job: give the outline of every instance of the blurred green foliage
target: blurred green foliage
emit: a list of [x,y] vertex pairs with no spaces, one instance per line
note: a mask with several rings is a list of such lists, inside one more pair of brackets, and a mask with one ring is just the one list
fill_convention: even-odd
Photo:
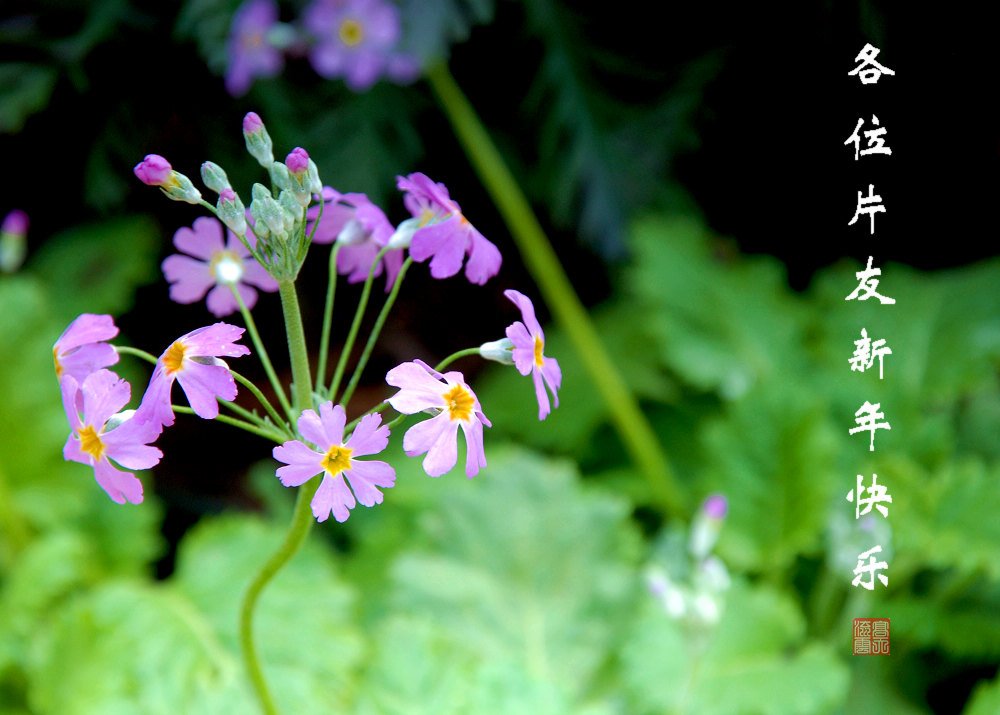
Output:
[[[1000,536],[990,511],[1000,495],[995,439],[1000,308],[991,288],[1000,282],[1000,261],[931,276],[885,265],[880,290],[898,300],[896,307],[846,304],[857,267],[844,264],[820,276],[805,296],[791,293],[773,259],[739,257],[694,220],[648,218],[631,232],[635,260],[595,319],[695,496],[721,491],[731,506],[716,552],[734,575],[719,624],[696,631],[670,618],[643,584],[642,568],[664,554],[632,515],[649,497],[625,460],[561,334],[550,325],[546,352],[559,356],[565,377],[559,410],[538,424],[529,381],[507,368],[488,373],[477,392],[495,427],[487,433],[488,468],[471,482],[457,473],[430,480],[416,459],[394,458],[398,482],[376,509],[356,509],[346,525],[321,524],[305,549],[265,590],[258,617],[260,646],[278,701],[288,712],[341,709],[358,712],[849,713],[858,692],[880,712],[927,712],[929,686],[912,680],[928,656],[945,663],[943,674],[993,667],[1000,657]],[[154,580],[152,565],[162,552],[161,515],[148,473],[146,502],[139,507],[113,505],[83,466],[60,459],[67,430],[47,354],[74,310],[125,312],[135,287],[152,279],[156,242],[146,221],[122,219],[60,236],[35,256],[22,274],[0,280],[0,390],[6,397],[0,408],[0,705],[4,712],[71,713],[249,711],[252,707],[236,637],[238,602],[251,575],[279,540],[289,503],[267,462],[253,472],[266,513],[207,516],[180,541],[174,574]],[[859,535],[844,497],[858,473],[876,471],[894,498],[885,526],[891,534],[890,585],[871,594],[849,586]],[[890,616],[893,655],[883,661],[850,656],[850,618]],[[857,404],[878,396],[893,427],[873,453],[847,433]],[[884,375],[851,373],[847,363],[861,326],[890,344]],[[970,699],[968,713],[994,712],[998,685],[983,682]],[[389,453],[399,454],[399,429]]]

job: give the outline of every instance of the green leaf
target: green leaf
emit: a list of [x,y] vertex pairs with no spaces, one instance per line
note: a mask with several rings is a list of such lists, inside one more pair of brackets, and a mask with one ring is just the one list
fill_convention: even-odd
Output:
[[979,683],[974,690],[964,711],[964,715],[993,715],[1000,711],[1000,678],[995,678],[991,681]]
[[693,715],[704,713],[758,712],[776,715],[826,712],[847,697],[848,674],[847,669],[828,646],[803,642],[805,623],[793,600],[768,588],[736,582],[728,595],[723,618],[701,647],[696,638],[691,638],[650,599],[645,603],[622,653],[626,692],[638,712],[684,712]]
[[45,107],[54,89],[58,73],[54,67],[22,62],[9,62],[0,64],[0,87],[4,88],[0,95],[0,133],[16,134],[22,129],[27,118]]

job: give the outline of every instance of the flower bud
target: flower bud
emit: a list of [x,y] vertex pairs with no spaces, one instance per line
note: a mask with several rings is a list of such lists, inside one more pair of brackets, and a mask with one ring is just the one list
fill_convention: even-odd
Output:
[[26,252],[26,236],[29,224],[28,215],[22,210],[13,210],[7,214],[0,225],[0,272],[13,273],[22,265]]
[[312,193],[317,194],[322,191],[322,183],[318,174],[318,168],[314,161],[310,159],[308,162],[308,180],[306,184],[309,189]]
[[224,190],[231,190],[231,186],[225,171],[218,165],[209,161],[205,161],[201,167],[201,176],[204,184],[213,191],[220,193]]
[[481,357],[507,365],[514,364],[512,353],[513,342],[507,338],[485,343],[480,346],[479,351]]
[[708,556],[717,541],[723,521],[728,511],[728,503],[724,495],[714,494],[707,498],[693,521],[688,545],[690,553],[699,560]]
[[145,185],[166,187],[171,180],[173,172],[171,165],[164,157],[154,154],[150,154],[145,157],[143,161],[138,164],[134,167],[134,173]]
[[192,204],[198,204],[201,199],[200,191],[196,188],[188,177],[172,170],[170,178],[166,185],[161,185],[161,189],[169,198],[173,200],[186,202]]
[[420,218],[411,218],[403,221],[397,226],[396,230],[390,238],[387,244],[390,249],[397,249],[408,248],[416,231],[422,227]]
[[239,236],[245,235],[247,226],[246,227],[245,207],[237,194],[230,188],[225,188],[220,191],[217,207],[218,216],[227,227]]
[[309,157],[307,152],[300,147],[296,147],[286,156],[285,164],[290,173],[300,176],[307,172],[309,167]]
[[290,233],[296,222],[301,220],[303,213],[303,207],[297,199],[294,193],[286,190],[281,192],[279,196],[278,203],[285,212],[285,232]]
[[272,142],[260,117],[254,112],[249,112],[243,119],[243,131],[248,152],[254,157],[263,168],[269,169],[274,160],[273,155]]

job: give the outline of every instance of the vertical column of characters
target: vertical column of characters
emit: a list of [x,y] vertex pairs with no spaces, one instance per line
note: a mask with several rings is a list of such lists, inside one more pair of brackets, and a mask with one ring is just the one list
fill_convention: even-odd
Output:
[[[873,112],[868,120],[867,116],[859,117],[853,131],[843,144],[854,148],[854,161],[872,161],[867,157],[890,156],[893,152],[886,142],[887,129]],[[885,485],[878,483],[878,475],[873,472],[868,487],[864,475],[858,473],[856,483],[845,499],[854,504],[856,520],[870,514],[873,508],[884,518],[888,518],[888,505],[893,501]],[[849,360],[851,373],[873,371],[877,359],[879,380],[884,379],[884,358],[893,353],[884,336],[869,336],[866,327],[861,327],[860,338],[854,341],[855,349]],[[889,654],[889,619],[857,618],[854,622],[854,654]],[[874,591],[876,579],[884,586],[888,586],[888,563],[877,556],[883,552],[880,543],[859,555],[852,585]],[[891,430],[891,425],[885,418],[881,403],[866,400],[855,413],[855,427],[849,429],[850,436],[869,431],[869,451],[873,453],[877,430]],[[888,211],[873,183],[867,183],[867,191],[858,190],[855,211],[848,225],[864,224],[864,217],[868,219],[869,236],[875,236],[876,216]],[[867,43],[854,60],[859,63],[848,75],[859,79],[863,85],[875,85],[883,75],[891,76],[896,73],[876,60],[880,50]],[[856,273],[859,284],[844,300],[876,300],[882,305],[893,305],[896,301],[877,292],[881,270],[873,266],[874,256],[869,256],[865,270]]]

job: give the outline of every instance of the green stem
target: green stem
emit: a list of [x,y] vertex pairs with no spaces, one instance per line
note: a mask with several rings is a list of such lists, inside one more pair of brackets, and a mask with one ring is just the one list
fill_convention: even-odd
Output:
[[115,345],[114,347],[117,353],[122,354],[129,354],[140,358],[154,365],[156,364],[158,358],[147,352],[137,348],[126,346]]
[[296,415],[293,411],[283,388],[272,365],[266,350],[261,340],[254,321],[234,284],[231,288],[239,306],[242,315],[264,369],[282,407],[286,414],[289,421],[294,423]]
[[[278,712],[266,682],[253,635],[253,620],[254,610],[261,592],[273,577],[300,549],[306,538],[314,520],[311,512],[310,503],[320,483],[320,479],[312,479],[299,488],[292,520],[283,542],[252,580],[241,604],[240,619],[240,642],[249,677],[264,712],[270,715]],[[296,405],[302,409],[312,406],[311,383],[308,354],[294,282],[279,282],[279,290],[285,322],[293,377],[293,398]]]
[[352,432],[354,427],[366,416],[372,414],[381,412],[390,406],[388,402],[382,402],[369,410],[357,418],[348,423],[345,427],[345,434],[348,434]]
[[619,435],[635,462],[642,468],[654,497],[670,516],[685,517],[685,495],[652,428],[604,347],[586,310],[580,301],[528,202],[496,148],[479,118],[444,64],[437,64],[428,70],[427,77],[459,140],[484,185],[496,204],[510,231],[527,266],[555,317],[568,334],[593,382],[604,399]]
[[[338,404],[345,407],[349,402],[358,383],[387,317],[398,295],[400,287],[407,271],[413,262],[412,257],[407,257],[396,277],[390,293],[378,315],[374,326],[352,376]],[[379,255],[380,256],[385,252],[385,248]]]
[[476,347],[458,351],[450,355],[441,361],[434,369],[439,372],[456,360],[467,356],[480,355],[480,347]]
[[[373,262],[366,280],[347,339],[341,353],[329,392],[330,398],[335,399],[345,370],[347,361],[354,345],[369,298],[376,268],[389,248],[383,247]],[[344,404],[345,400],[339,400],[337,404]]]
[[329,345],[337,277],[336,263],[341,243],[335,243],[329,257],[329,273],[323,320],[319,355],[315,385],[316,392],[321,393],[325,386],[325,372],[328,359]]
[[253,620],[254,610],[261,592],[273,577],[298,551],[304,542],[313,523],[310,502],[320,483],[320,479],[312,479],[299,487],[291,523],[283,542],[262,567],[251,582],[243,599],[240,612],[240,644],[246,663],[250,679],[264,712],[268,715],[272,715],[278,712],[267,685],[257,652],[253,634]]
[[240,374],[231,370],[231,373],[235,379],[252,393],[268,413],[274,423],[274,425],[285,432],[290,436],[294,436],[294,431],[280,415],[256,385]]
[[[286,439],[284,436],[270,429],[265,429],[243,420],[220,414],[213,419],[239,428],[270,440],[274,441],[279,444],[283,444]],[[185,414],[197,414],[190,407],[178,405],[170,405],[174,412]]]

